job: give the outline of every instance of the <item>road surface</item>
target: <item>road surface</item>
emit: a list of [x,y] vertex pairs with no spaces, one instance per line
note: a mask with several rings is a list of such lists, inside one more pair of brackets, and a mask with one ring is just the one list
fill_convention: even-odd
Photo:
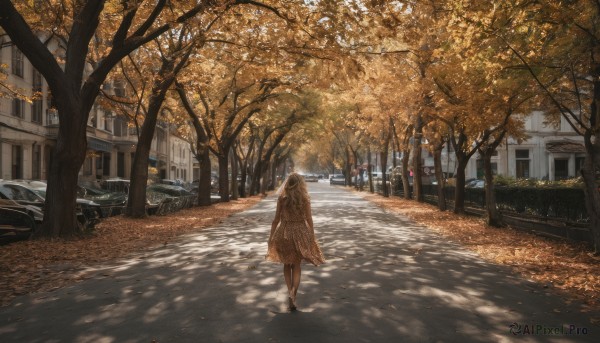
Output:
[[291,314],[286,309],[287,293],[280,265],[265,261],[266,245],[277,199],[273,195],[245,212],[234,215],[218,225],[184,237],[174,243],[95,269],[95,277],[56,291],[19,297],[8,307],[0,308],[0,342],[361,342],[600,342],[600,328],[591,324],[589,318],[598,314],[580,314],[576,304],[568,305],[539,285],[528,282],[512,274],[507,268],[486,263],[472,253],[401,216],[386,212],[342,187],[319,183],[309,185],[316,232],[327,260],[323,266],[304,265],[297,302],[300,310]]

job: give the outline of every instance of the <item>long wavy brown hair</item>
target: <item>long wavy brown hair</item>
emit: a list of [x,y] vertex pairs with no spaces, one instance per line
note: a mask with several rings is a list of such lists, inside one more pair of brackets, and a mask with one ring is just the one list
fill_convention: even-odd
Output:
[[310,198],[307,191],[306,184],[303,177],[296,173],[291,173],[288,177],[283,187],[283,189],[280,195],[284,200],[284,204],[288,209],[293,210],[303,211],[305,206],[310,200]]

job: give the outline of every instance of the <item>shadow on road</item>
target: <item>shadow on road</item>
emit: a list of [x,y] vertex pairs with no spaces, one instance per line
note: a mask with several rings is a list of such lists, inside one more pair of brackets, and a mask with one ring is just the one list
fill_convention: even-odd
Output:
[[[312,206],[317,235],[328,262],[318,268],[304,265],[302,283],[298,298],[299,312],[286,312],[286,292],[280,265],[264,261],[267,240],[275,206],[275,197],[270,197],[246,212],[234,215],[216,227],[183,237],[178,242],[94,271],[95,277],[68,288],[19,298],[9,307],[0,309],[0,342],[149,342],[154,339],[159,342],[482,342],[498,341],[541,342],[575,341],[590,342],[598,338],[598,328],[589,322],[590,314],[580,314],[576,304],[567,305],[538,286],[511,275],[507,269],[485,263],[472,254],[402,217],[388,213],[347,191],[322,184],[311,185]],[[530,325],[548,327],[574,327],[587,330],[588,335],[561,335],[522,334]],[[510,328],[513,323],[522,326],[517,336],[518,327]]]

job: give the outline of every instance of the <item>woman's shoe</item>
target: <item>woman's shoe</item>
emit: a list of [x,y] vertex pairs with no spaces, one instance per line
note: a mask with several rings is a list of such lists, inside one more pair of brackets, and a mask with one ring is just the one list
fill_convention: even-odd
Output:
[[289,307],[290,311],[294,311],[297,309],[295,301],[295,296],[293,293],[293,291],[290,291],[289,294],[288,299]]

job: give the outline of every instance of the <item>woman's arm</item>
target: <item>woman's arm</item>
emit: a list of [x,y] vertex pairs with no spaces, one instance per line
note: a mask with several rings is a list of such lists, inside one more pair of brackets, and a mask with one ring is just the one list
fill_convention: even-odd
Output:
[[279,223],[281,218],[281,214],[282,198],[279,198],[277,202],[277,207],[275,217],[272,223],[269,239],[269,241],[271,241],[273,234],[276,228]]

